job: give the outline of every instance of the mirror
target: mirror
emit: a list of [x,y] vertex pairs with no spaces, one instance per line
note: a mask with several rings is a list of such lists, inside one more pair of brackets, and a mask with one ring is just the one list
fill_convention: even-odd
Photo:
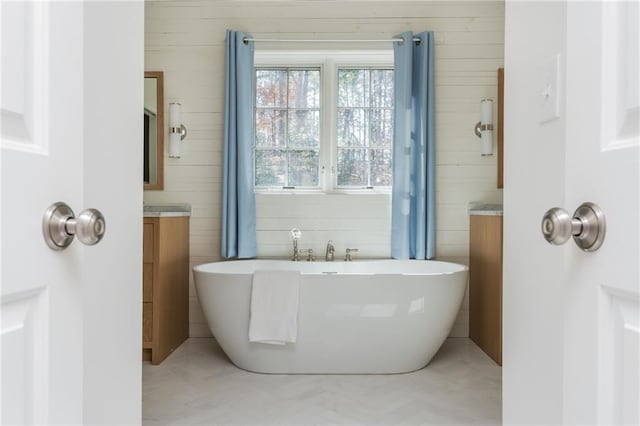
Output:
[[162,190],[164,179],[164,111],[163,88],[163,72],[147,71],[144,77],[144,119],[143,148],[144,152],[143,161],[144,162],[143,171],[144,190]]

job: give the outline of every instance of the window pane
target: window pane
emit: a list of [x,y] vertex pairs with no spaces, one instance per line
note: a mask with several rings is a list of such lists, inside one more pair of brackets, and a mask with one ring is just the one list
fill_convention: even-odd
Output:
[[257,150],[255,154],[255,163],[256,167],[255,180],[255,186],[276,186],[280,187],[285,185],[285,169],[286,151],[282,150]]
[[289,116],[288,129],[288,147],[304,147],[315,148],[319,146],[319,111],[299,110],[288,111]]
[[390,186],[392,183],[392,175],[391,170],[392,164],[391,162],[392,158],[392,151],[389,149],[375,149],[369,151],[371,168],[371,186]]
[[393,86],[394,88],[393,74],[393,70],[371,70],[371,98],[370,106],[375,107],[381,107],[392,108],[394,99]]
[[256,186],[319,186],[320,110],[320,68],[300,69],[276,68],[276,69],[256,69],[256,111],[255,115],[256,137],[256,158],[255,162]]
[[368,70],[364,69],[340,69],[338,72],[338,107],[362,107],[367,106],[367,90]]
[[338,186],[356,186],[360,187],[367,186],[367,176],[366,149],[338,149]]
[[393,138],[394,71],[387,69],[364,69],[343,69],[338,71],[338,115],[336,124],[338,152],[338,186],[353,186],[358,187],[391,185],[391,150]]
[[261,107],[286,107],[287,70],[275,70],[261,69],[256,71],[256,106]]
[[289,81],[288,88],[289,92],[288,105],[289,108],[319,108],[320,88],[320,74],[319,70],[291,70],[289,73]]
[[380,109],[377,108],[369,110],[370,135],[369,142],[369,146],[374,147],[391,147],[393,135],[393,111],[390,109]]
[[296,150],[294,151],[289,151],[289,179],[288,186],[318,186],[319,155],[317,151],[303,150]]
[[362,147],[366,146],[365,131],[366,127],[365,120],[365,109],[357,108],[342,108],[338,110],[337,137],[337,143],[339,147]]
[[273,148],[278,147],[284,147],[285,143],[285,117],[286,111],[267,109],[256,109],[256,147],[269,147]]
[[[256,187],[280,187],[284,186],[319,187],[320,109],[321,76],[318,68],[298,69],[256,69],[256,103],[255,112],[256,142],[255,163]],[[391,151],[393,132],[393,70],[363,68],[359,69],[338,69],[338,105],[336,129],[337,139],[337,185],[345,187],[391,186]]]

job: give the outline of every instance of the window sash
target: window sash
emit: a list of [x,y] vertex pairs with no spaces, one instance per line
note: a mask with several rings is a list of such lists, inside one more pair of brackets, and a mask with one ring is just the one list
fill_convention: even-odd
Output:
[[[292,71],[315,71],[319,73],[319,88],[322,92],[322,70],[320,66],[299,67],[283,66],[275,67],[271,66],[267,67],[257,66],[254,73],[254,85],[257,91],[258,71],[281,71],[286,73],[285,93],[283,96],[285,100],[285,105],[275,105],[257,106],[257,93],[254,102],[254,122],[258,121],[258,111],[270,111],[283,113],[284,121],[283,126],[282,145],[264,146],[259,145],[257,128],[254,143],[254,189],[271,189],[278,188],[283,189],[296,188],[317,189],[321,188],[320,173],[320,155],[322,144],[322,128],[321,124],[322,108],[322,95],[319,93],[318,105],[313,107],[290,106],[289,92],[290,76]],[[290,143],[290,114],[298,112],[318,112],[317,141],[317,145],[307,146]],[[280,151],[284,158],[282,167],[284,171],[283,181],[278,184],[266,185],[258,185],[258,165],[259,152]],[[309,169],[311,176],[315,175],[316,183],[311,185],[293,185],[291,177],[293,175],[291,166],[294,155],[304,153],[315,153],[318,159],[316,168]]]
[[[334,123],[335,135],[333,148],[336,152],[334,164],[335,170],[334,187],[338,189],[374,189],[391,190],[391,180],[385,185],[374,185],[372,181],[373,170],[372,151],[391,151],[393,134],[388,144],[379,145],[373,144],[371,139],[372,129],[372,124],[370,119],[372,111],[386,112],[390,114],[390,131],[393,132],[393,107],[376,105],[372,106],[373,91],[372,80],[372,71],[383,70],[393,71],[393,67],[385,66],[365,66],[357,65],[353,66],[338,66],[335,70],[336,79],[335,92],[340,93],[338,74],[344,70],[367,70],[366,86],[364,96],[364,103],[351,106],[340,105],[337,98],[335,103],[336,119]],[[338,136],[340,113],[347,110],[354,111],[362,111],[363,125],[362,144],[358,145],[351,145],[340,140]],[[340,153],[348,150],[354,151],[359,150],[364,151],[362,164],[365,170],[361,170],[365,177],[364,182],[357,184],[340,184],[340,178],[342,171],[340,167]],[[390,174],[392,165],[388,167]]]
[[[338,186],[338,155],[343,146],[338,146],[337,137],[338,91],[338,69],[360,69],[393,70],[393,52],[389,50],[367,50],[313,51],[315,50],[299,50],[273,51],[257,50],[255,56],[255,69],[320,69],[320,132],[318,174],[318,186],[312,187],[295,186],[295,188],[282,188],[282,186],[254,186],[257,192],[271,193],[300,192],[322,193],[341,192],[359,194],[389,193],[391,186],[376,185]],[[256,154],[270,148],[256,147]],[[376,152],[381,150],[376,145],[372,145],[370,149]],[[380,109],[378,106],[370,109]],[[369,171],[375,171],[369,166]],[[384,155],[391,155],[390,151]]]

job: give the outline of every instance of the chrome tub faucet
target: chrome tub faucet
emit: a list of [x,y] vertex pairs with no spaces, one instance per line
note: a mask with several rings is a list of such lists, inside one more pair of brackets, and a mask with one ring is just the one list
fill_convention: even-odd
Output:
[[334,261],[335,248],[332,240],[329,240],[326,247],[325,261]]

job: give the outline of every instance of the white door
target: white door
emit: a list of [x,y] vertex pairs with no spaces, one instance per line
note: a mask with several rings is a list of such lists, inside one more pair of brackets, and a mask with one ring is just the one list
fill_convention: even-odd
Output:
[[[640,274],[640,177],[639,32],[640,17],[639,2],[506,2],[505,70],[508,81],[505,88],[505,215],[503,415],[504,424],[640,424]],[[547,244],[542,238],[540,223],[543,213],[551,207],[561,207],[572,213],[585,200],[598,204],[606,215],[607,229],[603,246],[595,252],[582,252],[571,239],[561,247]]]
[[640,195],[640,32],[640,3],[636,1],[620,2],[567,2],[566,74],[566,141],[567,147],[565,208],[574,209],[583,201],[593,201],[601,207],[607,218],[607,232],[603,246],[596,252],[586,253],[576,249],[572,241],[566,249],[564,301],[565,305],[564,346],[564,419],[565,423],[640,424]]
[[[1,278],[1,394],[0,417],[2,424],[128,424],[140,422],[141,209],[142,201],[141,169],[142,57],[143,10],[141,2],[123,4],[68,2],[4,2],[0,2],[2,71],[1,90]],[[66,250],[54,251],[44,243],[41,221],[44,211],[52,202],[65,201],[77,214],[88,207],[98,208],[106,218],[106,234],[101,243],[88,247],[75,240]]]

